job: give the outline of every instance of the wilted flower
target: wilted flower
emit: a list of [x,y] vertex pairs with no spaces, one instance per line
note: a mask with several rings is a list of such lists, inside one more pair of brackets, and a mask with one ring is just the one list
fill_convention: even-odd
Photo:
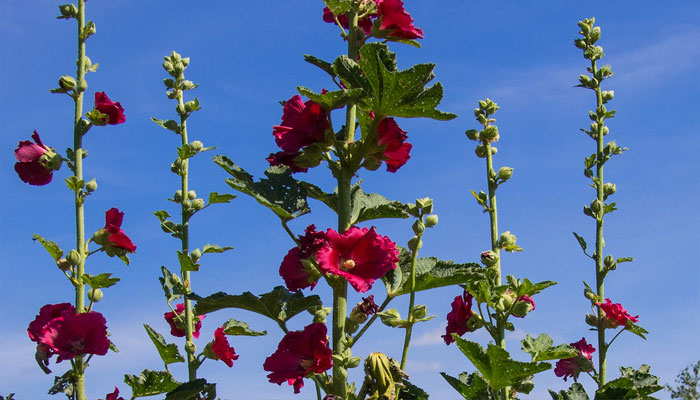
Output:
[[393,118],[384,118],[379,124],[377,129],[378,141],[378,145],[384,147],[382,158],[386,161],[387,171],[391,172],[395,172],[410,159],[410,151],[413,146],[409,143],[405,142],[407,138],[406,132],[400,128]]
[[317,232],[313,224],[307,227],[304,235],[299,236],[299,246],[292,248],[284,258],[279,269],[280,276],[284,279],[286,287],[291,291],[297,291],[309,287],[314,288],[320,276],[319,272],[307,260],[315,255],[317,251],[325,245],[326,241],[324,232]]
[[36,131],[31,136],[35,143],[28,141],[20,141],[14,155],[18,161],[15,165],[14,168],[22,181],[31,185],[42,186],[51,182],[54,171],[59,169],[62,163],[62,158],[55,152],[53,148],[44,145]]
[[285,102],[281,124],[273,127],[273,135],[278,146],[286,153],[295,153],[304,147],[311,144],[325,140],[325,132],[329,127],[326,112],[321,106],[311,100],[303,103],[299,95],[296,95]]
[[[184,315],[185,311],[185,303],[176,304],[175,312],[170,311],[164,314],[164,318],[171,328],[171,334],[176,337],[182,337],[186,336],[185,317]],[[199,332],[202,324],[201,321],[205,318],[205,315],[194,316],[193,338],[199,338]]]
[[230,346],[225,333],[223,327],[220,327],[215,330],[214,336],[214,340],[211,347],[212,352],[216,355],[216,357],[230,367],[233,365],[233,360],[237,360],[239,356],[235,354],[234,348]]
[[370,295],[367,297],[363,297],[361,302],[357,303],[351,311],[349,318],[354,322],[359,324],[364,323],[367,319],[369,315],[374,314],[380,309],[374,300],[374,295]]
[[554,370],[555,376],[563,377],[566,382],[568,377],[572,377],[576,383],[578,377],[581,372],[589,372],[593,370],[592,358],[591,354],[595,352],[595,348],[586,342],[584,337],[580,341],[569,344],[579,351],[579,355],[571,358],[562,359],[557,362]]

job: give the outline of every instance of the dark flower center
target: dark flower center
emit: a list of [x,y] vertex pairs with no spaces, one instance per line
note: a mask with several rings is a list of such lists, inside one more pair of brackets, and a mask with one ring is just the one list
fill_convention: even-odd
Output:
[[70,345],[71,353],[79,354],[82,353],[83,349],[84,349],[85,345],[84,341],[81,339],[75,339],[70,342]]

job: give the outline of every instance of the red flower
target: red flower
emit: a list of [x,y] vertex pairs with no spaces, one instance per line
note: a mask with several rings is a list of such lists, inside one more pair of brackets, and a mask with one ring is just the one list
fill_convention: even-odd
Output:
[[410,151],[412,147],[411,143],[404,142],[407,138],[406,132],[400,128],[393,118],[384,118],[379,124],[377,129],[378,141],[379,146],[385,146],[383,153],[383,157],[386,163],[387,171],[394,173],[410,159]]
[[[171,335],[178,337],[182,337],[186,336],[185,319],[184,312],[185,314],[185,307],[184,303],[176,304],[175,312],[170,312],[164,313],[164,318],[171,328]],[[201,320],[205,319],[205,315],[198,316],[195,316],[195,325],[193,331],[193,338],[199,338],[199,332],[202,325]]]
[[311,100],[303,103],[299,95],[296,95],[285,102],[281,124],[273,127],[273,133],[277,144],[285,153],[292,154],[297,152],[304,147],[311,144],[325,140],[325,132],[329,127],[326,112],[321,106]]
[[320,323],[313,323],[305,327],[303,331],[296,331],[288,332],[280,342],[276,351],[266,359],[263,366],[265,370],[271,372],[267,376],[270,382],[280,385],[285,381],[290,385],[294,385],[294,393],[298,393],[303,386],[303,378],[315,373],[320,373],[332,367],[332,351],[328,346],[327,329],[325,325]]
[[35,143],[28,141],[20,141],[14,155],[18,161],[14,166],[15,170],[23,182],[38,186],[45,185],[51,182],[53,171],[60,168],[62,161],[61,157],[55,153],[53,149],[43,144],[37,132],[35,130],[31,136]]
[[305,234],[299,236],[300,248],[300,252],[299,256],[302,258],[308,258],[313,256],[322,248],[326,245],[326,236],[325,232],[321,231],[319,232],[315,230],[315,225],[311,223],[305,230]]
[[579,351],[579,355],[571,358],[562,359],[557,362],[555,367],[554,372],[557,377],[563,377],[566,382],[568,377],[573,377],[574,381],[576,382],[580,372],[589,372],[593,370],[592,358],[591,354],[595,352],[595,348],[586,342],[584,337],[580,341],[569,344]]
[[447,345],[451,344],[454,340],[451,333],[455,333],[459,336],[474,330],[469,322],[475,315],[471,308],[473,297],[469,292],[464,291],[463,295],[455,297],[451,305],[452,309],[447,315],[447,321],[446,334],[441,336]]
[[214,340],[211,349],[212,351],[218,358],[231,368],[233,364],[233,360],[237,360],[239,356],[235,354],[234,348],[230,346],[225,333],[223,327],[219,327],[221,328],[217,328],[214,334]]
[[75,309],[73,305],[69,303],[52,304],[47,304],[40,309],[39,313],[35,318],[35,320],[30,323],[27,330],[30,340],[38,342],[42,332],[47,324],[52,320],[61,316],[64,311],[69,311],[74,313]]
[[[371,33],[373,23],[372,18],[377,16],[376,14],[372,14],[358,20],[358,26],[364,31],[366,35],[370,35]],[[323,10],[323,18],[324,22],[331,23],[335,23],[335,16],[327,6]],[[338,20],[343,28],[349,29],[349,19],[346,14],[338,15]]]
[[517,300],[512,309],[511,313],[514,317],[523,318],[531,311],[535,310],[535,304],[534,299],[527,295],[521,295]]
[[615,328],[619,326],[626,326],[628,321],[633,322],[637,322],[639,316],[632,316],[625,310],[621,304],[617,303],[612,303],[610,299],[606,298],[606,303],[595,303],[603,310],[606,321],[606,328]]
[[352,227],[341,234],[332,229],[326,231],[327,244],[317,252],[317,259],[322,272],[345,277],[355,290],[361,293],[368,291],[372,286],[374,281],[382,277],[391,269],[395,269],[398,261],[398,251],[395,243],[388,238],[377,234],[374,227],[370,229],[364,228]]
[[109,255],[114,255],[114,250],[121,250],[126,253],[135,253],[136,247],[122,229],[121,229],[124,213],[119,211],[117,208],[112,208],[106,212],[105,222],[105,227],[97,232],[94,236],[93,239],[96,243],[106,247]]
[[375,0],[378,8],[378,16],[381,21],[379,29],[390,31],[387,36],[391,36],[404,39],[412,39],[423,38],[423,32],[420,28],[416,28],[413,24],[413,18],[405,11],[402,0]]
[[124,398],[119,396],[119,391],[117,387],[115,385],[114,392],[107,394],[105,400],[124,400]]
[[291,291],[297,291],[309,287],[313,290],[319,277],[318,270],[314,274],[301,262],[312,257],[326,244],[325,232],[316,232],[314,224],[307,226],[304,236],[299,236],[299,247],[292,248],[284,258],[280,266],[279,271],[280,276],[284,279],[286,287]]
[[95,103],[94,108],[99,111],[99,112],[108,116],[107,124],[114,125],[124,123],[126,119],[123,108],[119,102],[112,102],[104,92],[95,92]]
[[282,165],[286,166],[290,168],[291,172],[295,173],[302,172],[307,172],[308,168],[298,166],[294,161],[295,158],[301,154],[301,152],[289,153],[282,151],[275,153],[271,153],[266,159],[271,166],[277,166]]
[[106,322],[101,313],[93,312],[76,314],[70,310],[66,310],[57,318],[52,319],[43,329],[39,337],[39,341],[47,346],[59,356],[57,363],[84,354],[105,355],[109,348],[110,342],[107,336]]

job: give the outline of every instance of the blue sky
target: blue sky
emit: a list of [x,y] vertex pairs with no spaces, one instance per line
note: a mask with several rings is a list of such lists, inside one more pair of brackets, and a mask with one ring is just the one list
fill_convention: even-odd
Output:
[[[688,364],[700,359],[698,342],[700,285],[698,234],[700,97],[700,4],[691,1],[659,2],[643,1],[595,5],[554,2],[407,2],[406,7],[425,34],[421,49],[393,44],[401,69],[420,62],[435,62],[437,78],[446,87],[441,109],[459,114],[454,121],[398,120],[413,145],[411,161],[395,174],[361,171],[365,190],[406,202],[425,196],[433,197],[440,224],[426,234],[421,255],[468,262],[488,247],[488,220],[468,194],[485,188],[483,164],[462,132],[477,126],[471,111],[478,100],[489,96],[502,107],[496,115],[501,134],[495,165],[515,167],[515,177],[499,190],[500,229],[515,233],[524,253],[503,256],[504,272],[533,280],[553,280],[560,283],[536,297],[537,309],[518,324],[507,345],[516,359],[527,360],[518,342],[526,334],[549,333],[557,343],[595,338],[582,320],[589,307],[582,295],[582,280],[594,281],[593,267],[570,234],[575,231],[592,241],[595,227],[580,211],[594,196],[582,174],[583,158],[594,151],[593,142],[577,130],[589,124],[587,113],[595,102],[591,92],[573,87],[588,63],[573,45],[578,20],[594,15],[603,32],[602,45],[616,75],[605,84],[616,93],[610,138],[631,150],[606,165],[606,179],[616,183],[619,211],[606,218],[606,250],[616,256],[634,256],[636,262],[622,266],[607,279],[606,294],[626,307],[650,333],[646,341],[624,334],[609,351],[609,376],[617,377],[616,367],[648,363],[665,384]],[[162,57],[175,50],[192,59],[186,76],[201,86],[194,92],[204,109],[189,119],[190,135],[259,176],[266,167],[265,157],[276,150],[270,129],[282,116],[278,101],[290,98],[299,84],[316,90],[333,85],[324,74],[303,61],[302,53],[333,60],[344,48],[335,28],[321,21],[322,1],[210,2],[205,7],[186,2],[88,2],[88,16],[97,24],[97,34],[88,41],[88,56],[101,67],[88,77],[88,95],[102,90],[125,107],[127,123],[93,130],[85,137],[87,178],[98,178],[99,188],[86,204],[87,232],[103,227],[105,210],[115,206],[126,213],[123,228],[138,247],[129,267],[103,256],[90,259],[90,272],[114,272],[123,282],[106,291],[100,306],[120,353],[93,359],[88,378],[88,398],[102,397],[116,385],[128,394],[122,375],[162,367],[141,325],[147,323],[166,335],[162,314],[167,310],[157,278],[161,264],[174,269],[176,241],[161,232],[152,210],[175,210],[167,200],[178,187],[178,179],[168,171],[180,138],[150,122],[150,117],[173,118],[175,104],[164,95]],[[73,203],[61,180],[69,175],[65,166],[47,187],[28,187],[15,176],[13,150],[36,129],[47,144],[61,150],[72,144],[72,102],[66,97],[47,93],[61,75],[75,73],[74,23],[55,19],[57,2],[8,0],[0,3],[3,60],[0,64],[0,143],[5,155],[0,166],[0,300],[3,306],[0,334],[0,395],[16,391],[18,399],[44,399],[53,378],[42,374],[33,361],[34,349],[25,328],[42,305],[72,300],[72,289],[31,235],[37,232],[69,249],[73,241]],[[262,293],[283,282],[277,273],[280,261],[292,245],[274,215],[249,198],[240,197],[230,204],[208,209],[192,221],[193,246],[211,243],[236,246],[235,251],[207,258],[192,282],[197,292]],[[274,325],[250,313],[221,311],[205,318],[202,338],[209,338],[216,327],[231,316],[249,322],[254,329],[269,330],[266,338],[230,338],[240,358],[230,370],[222,363],[206,362],[201,374],[218,384],[220,397],[267,400],[292,398],[292,389],[268,384],[261,366],[282,337]],[[459,398],[437,373],[474,371],[465,356],[440,341],[449,305],[458,288],[447,288],[416,296],[437,318],[416,327],[407,370],[413,381],[437,399]],[[204,153],[192,162],[193,188],[200,194],[227,191],[224,173]],[[403,333],[377,324],[356,348],[358,356],[380,350],[399,358]],[[332,228],[334,218],[320,203],[311,203],[313,213],[291,224],[298,234],[310,223]],[[402,245],[411,236],[410,221],[377,221],[378,230]],[[526,399],[546,399],[546,388],[562,389],[568,386],[550,371],[537,375],[535,390]],[[325,168],[303,176],[330,191],[334,184]],[[329,291],[320,286],[314,291],[330,304]],[[309,321],[299,316],[290,325],[299,329]],[[377,283],[372,293],[382,299],[383,286]],[[485,331],[470,338],[487,344]],[[184,379],[184,366],[174,365],[172,369]],[[294,398],[312,399],[312,389]],[[405,298],[394,303],[405,314]]]

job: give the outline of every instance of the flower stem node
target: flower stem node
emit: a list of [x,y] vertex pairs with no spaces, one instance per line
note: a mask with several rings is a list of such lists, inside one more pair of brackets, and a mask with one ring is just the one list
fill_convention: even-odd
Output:
[[99,302],[103,297],[103,293],[101,289],[97,288],[92,288],[88,291],[87,295],[88,299],[92,302]]
[[71,266],[75,266],[79,264],[81,260],[81,257],[78,251],[74,249],[73,249],[66,255],[66,260]]
[[493,267],[497,265],[499,260],[499,255],[495,252],[491,250],[488,250],[481,253],[481,257],[480,257],[482,264],[483,264],[487,267]]
[[62,15],[56,18],[60,19],[64,19],[77,18],[78,14],[78,9],[75,5],[71,4],[65,4],[63,5],[59,5],[59,10],[61,14]]
[[421,249],[423,244],[421,239],[417,236],[415,236],[408,240],[408,248],[412,251],[417,251]]
[[430,228],[436,226],[438,223],[438,215],[434,214],[427,216],[425,222],[425,227]]

